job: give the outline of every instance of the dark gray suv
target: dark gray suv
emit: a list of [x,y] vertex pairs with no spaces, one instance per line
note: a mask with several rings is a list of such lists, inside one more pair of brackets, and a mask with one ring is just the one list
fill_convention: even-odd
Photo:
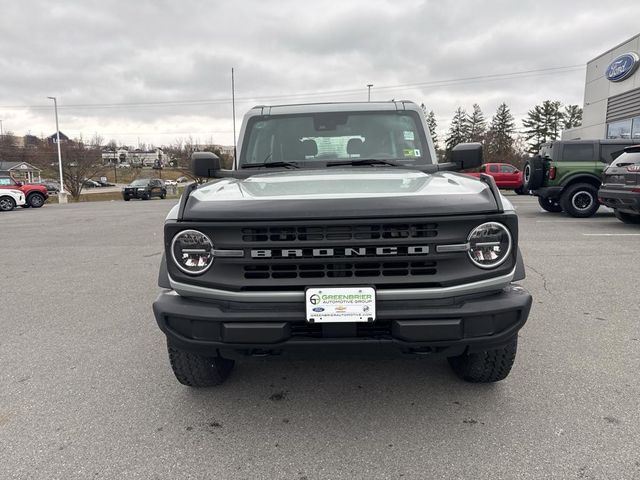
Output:
[[598,193],[600,202],[609,207],[614,209],[616,217],[625,223],[640,224],[640,145],[625,148],[624,153],[603,171],[603,183]]

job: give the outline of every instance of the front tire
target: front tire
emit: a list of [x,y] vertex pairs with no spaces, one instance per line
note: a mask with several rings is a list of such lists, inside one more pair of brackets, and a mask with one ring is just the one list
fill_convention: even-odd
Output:
[[39,193],[33,193],[28,197],[27,202],[30,207],[35,208],[39,208],[43,206],[45,202],[45,199],[43,195]]
[[11,211],[16,208],[16,203],[14,199],[10,197],[6,196],[8,197],[1,197],[0,200],[0,211]]
[[597,198],[597,188],[590,184],[584,183],[581,183],[568,186],[561,195],[560,204],[564,212],[573,217],[578,218],[584,218],[593,216],[599,208],[599,204]]
[[171,367],[177,379],[181,384],[192,387],[199,388],[216,386],[221,384],[226,380],[234,366],[235,361],[218,356],[209,357],[192,353],[177,348],[168,343],[168,351]]
[[449,364],[456,375],[463,380],[473,383],[490,383],[500,381],[504,379],[509,375],[515,360],[517,348],[517,337],[514,337],[512,341],[503,347],[495,349],[457,356],[448,358]]
[[621,212],[615,208],[614,213],[616,217],[616,218],[626,224],[640,224],[640,215],[630,214],[625,212]]
[[562,208],[558,201],[549,197],[538,197],[538,203],[542,209],[548,212],[554,213],[558,213],[562,212]]

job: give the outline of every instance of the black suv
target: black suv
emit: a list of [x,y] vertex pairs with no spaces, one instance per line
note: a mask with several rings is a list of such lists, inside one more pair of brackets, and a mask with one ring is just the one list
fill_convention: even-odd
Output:
[[159,179],[139,179],[134,181],[122,189],[123,200],[128,201],[132,198],[136,198],[144,200],[148,200],[155,196],[164,199],[166,196],[167,191],[163,180]]
[[632,147],[625,148],[624,153],[617,158],[613,163],[604,170],[603,177],[603,183],[598,193],[600,202],[609,207],[614,209],[617,218],[626,223],[640,224],[640,145]]

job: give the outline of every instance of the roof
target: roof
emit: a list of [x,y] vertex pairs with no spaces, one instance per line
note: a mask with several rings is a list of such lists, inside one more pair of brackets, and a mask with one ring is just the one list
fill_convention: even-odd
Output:
[[344,102],[322,103],[297,104],[277,105],[259,105],[252,108],[248,114],[256,115],[256,110],[261,110],[261,115],[293,114],[316,113],[328,112],[371,111],[421,110],[419,106],[413,102],[405,100],[399,101]]
[[[36,171],[40,172],[40,169],[26,162],[4,161],[0,161],[0,171],[10,171],[14,170],[23,171]],[[21,165],[25,166],[21,168]]]
[[604,56],[617,49],[626,44],[631,42],[640,36],[640,34],[637,34],[622,42],[602,53],[588,61],[587,64],[599,59]]
[[[61,140],[69,140],[69,137],[64,134],[63,132],[59,131],[59,135]],[[57,138],[56,132],[53,133],[53,134],[47,137],[48,139],[52,139],[52,140]]]

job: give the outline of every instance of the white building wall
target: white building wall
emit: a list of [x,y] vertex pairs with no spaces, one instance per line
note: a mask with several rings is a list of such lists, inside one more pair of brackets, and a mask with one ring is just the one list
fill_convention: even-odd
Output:
[[606,71],[612,60],[622,54],[630,52],[640,53],[640,34],[595,58],[587,63],[582,126],[562,131],[562,140],[579,139],[605,139],[607,134],[606,120],[608,99],[613,96],[633,90],[640,87],[640,68],[630,77],[621,82],[611,82],[606,77]]

